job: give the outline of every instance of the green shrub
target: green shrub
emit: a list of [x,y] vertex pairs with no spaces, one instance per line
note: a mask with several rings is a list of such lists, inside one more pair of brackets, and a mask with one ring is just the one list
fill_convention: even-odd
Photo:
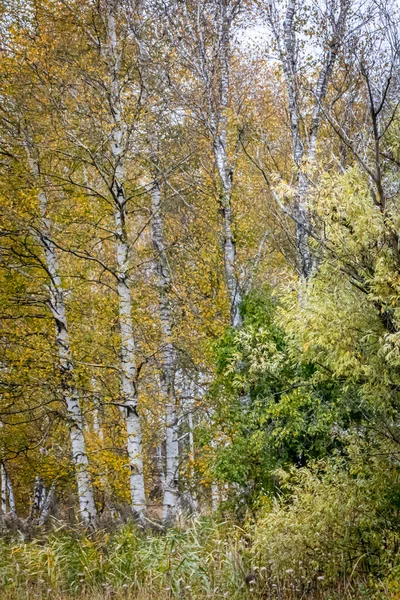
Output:
[[396,571],[400,573],[400,566],[397,556],[400,538],[399,502],[400,496],[400,474],[395,456],[384,452],[381,446],[374,455],[351,454],[350,460],[335,458],[325,462],[317,462],[310,467],[279,473],[281,486],[286,493],[274,502],[272,509],[260,517],[255,528],[255,551],[261,564],[265,567],[271,579],[281,586],[294,587],[303,593],[332,589],[356,589],[373,592],[376,582],[391,578]]

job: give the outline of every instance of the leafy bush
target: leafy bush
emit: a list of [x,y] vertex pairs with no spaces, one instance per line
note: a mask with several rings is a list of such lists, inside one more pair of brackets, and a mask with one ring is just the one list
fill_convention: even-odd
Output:
[[373,591],[376,586],[373,582],[391,579],[393,588],[394,574],[399,572],[398,552],[400,539],[400,472],[395,454],[384,447],[365,448],[361,453],[359,441],[356,449],[351,446],[349,459],[337,457],[328,461],[315,463],[310,467],[279,473],[281,485],[287,494],[275,501],[272,510],[261,516],[255,528],[255,547],[261,564],[265,565],[271,579],[286,587],[295,586],[299,591],[311,593],[320,590],[337,589]]
[[268,288],[251,294],[245,300],[243,307],[244,327],[238,331],[228,330],[216,349],[217,376],[213,389],[215,403],[213,440],[217,450],[214,465],[214,474],[220,481],[231,484],[230,492],[236,511],[238,507],[237,490],[240,502],[250,508],[256,508],[264,495],[275,493],[276,481],[273,472],[279,467],[302,466],[342,446],[341,432],[351,424],[359,422],[358,406],[347,387],[346,394],[342,394],[342,382],[335,378],[321,377],[318,365],[304,359],[295,342],[278,323],[277,304]]

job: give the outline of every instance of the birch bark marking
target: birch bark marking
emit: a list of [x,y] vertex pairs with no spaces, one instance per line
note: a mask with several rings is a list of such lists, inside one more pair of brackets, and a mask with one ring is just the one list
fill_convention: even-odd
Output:
[[310,185],[309,172],[315,164],[316,148],[321,119],[321,109],[325,98],[340,45],[344,35],[350,0],[340,0],[339,14],[336,20],[333,10],[331,20],[332,34],[325,53],[314,92],[310,127],[304,136],[300,130],[300,122],[302,117],[299,106],[297,53],[295,28],[296,0],[287,0],[286,14],[283,23],[283,34],[277,22],[277,13],[273,0],[269,4],[269,19],[278,47],[287,89],[288,101],[288,108],[292,141],[293,160],[296,171],[296,193],[292,205],[290,213],[294,220],[298,267],[300,277],[306,280],[310,278],[315,268],[315,258],[310,247],[310,239],[313,227],[308,204],[309,189]]
[[292,141],[293,157],[297,173],[296,194],[292,208],[295,224],[295,234],[299,275],[305,279],[310,278],[313,268],[313,263],[309,243],[309,233],[311,229],[311,222],[307,203],[308,181],[302,164],[304,153],[304,146],[300,131],[300,122],[296,59],[296,40],[294,27],[295,7],[295,0],[288,0],[287,8],[283,28],[284,51],[281,50],[282,64],[287,88],[289,113]]
[[[234,212],[232,208],[232,181],[235,164],[230,162],[227,149],[228,116],[230,83],[230,61],[231,57],[230,38],[232,23],[240,8],[241,0],[213,0],[213,2],[198,3],[194,5],[187,0],[183,0],[176,9],[170,5],[164,3],[161,8],[167,19],[171,39],[184,65],[201,84],[201,91],[204,96],[204,108],[193,105],[190,109],[195,111],[206,129],[209,137],[218,179],[219,195],[219,206],[221,215],[222,245],[224,263],[225,279],[230,305],[230,325],[235,328],[243,326],[239,308],[242,300],[242,294],[237,269],[236,250],[234,232]],[[203,29],[202,11],[212,30],[208,31]],[[176,32],[184,32],[182,36]]]
[[73,380],[73,367],[70,352],[70,343],[65,308],[64,297],[55,246],[50,237],[50,221],[47,216],[47,196],[45,191],[41,190],[38,195],[42,220],[43,230],[40,236],[46,259],[46,264],[49,276],[50,308],[53,315],[56,327],[56,342],[58,350],[62,390],[68,413],[72,454],[76,472],[80,510],[84,522],[88,524],[96,518],[96,511],[88,469],[88,461],[84,436],[83,418],[78,395]]
[[[7,479],[5,465],[2,459],[0,462],[0,516],[5,517],[7,513]],[[3,427],[3,423],[0,420],[0,431]],[[4,456],[4,446],[2,449],[3,458]]]
[[[0,511],[0,516],[11,515],[13,518],[16,517],[16,508],[13,488],[11,480],[9,475],[7,472],[4,462],[0,462],[0,467],[1,490]],[[7,497],[8,499],[8,503],[9,511],[7,511]],[[0,427],[2,426],[0,423]]]
[[242,299],[236,265],[236,249],[233,231],[234,214],[232,208],[232,189],[233,167],[229,162],[227,151],[227,113],[229,102],[230,41],[229,39],[231,19],[227,12],[227,6],[224,1],[221,8],[221,37],[220,94],[220,102],[218,114],[211,108],[210,122],[213,138],[213,147],[216,166],[219,174],[221,185],[221,191],[220,200],[222,217],[224,262],[226,283],[230,301],[230,316],[231,326],[238,329],[242,326],[242,319],[240,313],[240,306]]
[[3,462],[1,462],[0,465],[1,490],[1,514],[4,518],[7,514],[7,476],[5,467]]
[[16,507],[14,493],[12,484],[10,476],[7,473],[7,485],[8,497],[10,513],[13,518],[17,517],[16,512]]
[[42,504],[41,513],[38,522],[39,526],[43,526],[47,521],[50,515],[50,513],[55,501],[55,497],[56,487],[54,482],[53,482],[47,494],[47,495]]
[[110,104],[113,121],[113,129],[111,139],[111,149],[115,168],[111,189],[114,202],[114,210],[117,260],[118,269],[117,274],[117,288],[119,300],[119,315],[121,342],[121,385],[126,416],[126,423],[128,439],[127,443],[130,471],[130,484],[132,508],[140,518],[144,515],[146,508],[142,451],[142,437],[140,420],[137,408],[138,404],[138,397],[135,379],[136,370],[135,365],[135,344],[133,332],[131,294],[129,276],[130,255],[126,224],[126,200],[123,184],[125,175],[123,161],[124,156],[122,111],[119,86],[120,54],[118,47],[115,19],[115,0],[107,1],[108,35],[107,46],[110,65]]
[[155,260],[159,298],[159,316],[161,325],[163,349],[162,351],[161,390],[165,406],[166,463],[166,474],[164,482],[163,509],[163,520],[168,523],[176,520],[178,509],[178,479],[179,459],[178,426],[175,387],[176,352],[172,340],[172,314],[169,296],[171,285],[171,280],[165,247],[163,228],[163,219],[161,205],[161,191],[159,182],[155,181],[151,190],[152,212],[152,241],[156,256]]
[[194,469],[195,460],[194,425],[194,418],[193,418],[195,402],[195,395],[196,385],[186,377],[183,380],[183,395],[185,399],[185,410],[187,411],[188,431],[190,460],[191,468],[190,466],[191,488],[190,492],[191,500],[191,508],[193,513],[197,514],[199,509],[196,488],[194,484],[195,478],[195,467]]
[[[51,222],[48,214],[48,198],[45,189],[39,189],[38,198],[41,220],[41,231],[35,234],[44,251],[47,271],[49,279],[48,289],[49,293],[49,306],[54,319],[56,331],[56,343],[58,354],[62,393],[66,405],[67,411],[73,462],[76,476],[81,517],[86,525],[92,523],[96,517],[96,509],[88,470],[89,466],[84,435],[84,426],[82,413],[74,380],[73,366],[70,349],[70,342],[65,307],[64,296],[55,245],[51,236]],[[40,178],[40,170],[38,161],[34,159],[27,142],[26,149],[31,170],[36,181]]]
[[38,475],[36,475],[34,483],[34,493],[32,509],[31,513],[33,518],[39,515],[42,507],[44,498],[46,492],[42,481]]

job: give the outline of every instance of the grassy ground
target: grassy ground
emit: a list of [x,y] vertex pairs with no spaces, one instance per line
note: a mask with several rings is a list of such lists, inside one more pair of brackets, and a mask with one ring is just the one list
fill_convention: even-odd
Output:
[[377,596],[362,592],[362,587],[339,582],[334,588],[326,589],[323,581],[311,582],[294,580],[288,571],[281,580],[272,579],[268,572],[268,565],[260,565],[254,552],[249,533],[230,523],[218,523],[208,520],[192,522],[182,529],[174,529],[164,533],[140,532],[133,526],[124,526],[112,533],[101,531],[89,534],[60,525],[46,535],[37,536],[27,541],[17,536],[0,542],[0,600],[71,600],[75,599],[84,600],[172,600],[178,598],[184,600],[222,599],[241,600],[253,597],[274,600],[293,600],[303,598],[314,600],[354,600],[360,598],[400,598],[383,590]]

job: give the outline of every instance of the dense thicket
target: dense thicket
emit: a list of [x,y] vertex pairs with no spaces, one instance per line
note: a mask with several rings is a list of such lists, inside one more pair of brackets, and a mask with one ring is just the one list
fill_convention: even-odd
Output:
[[[30,0],[1,2],[0,125],[0,338],[0,466],[2,530],[7,540],[1,550],[0,575],[10,594],[68,593],[132,594],[195,597],[243,597],[249,589],[265,598],[399,596],[400,426],[400,228],[399,11],[396,2],[252,0]],[[15,532],[36,539],[22,548]]]

